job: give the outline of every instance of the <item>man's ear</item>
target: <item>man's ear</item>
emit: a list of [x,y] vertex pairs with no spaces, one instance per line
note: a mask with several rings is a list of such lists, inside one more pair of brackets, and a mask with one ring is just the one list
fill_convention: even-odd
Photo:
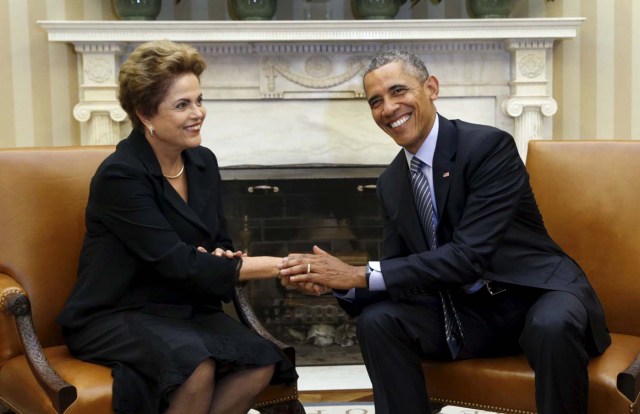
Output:
[[438,79],[434,76],[429,76],[425,82],[424,86],[431,100],[434,101],[438,99],[439,93],[439,83]]

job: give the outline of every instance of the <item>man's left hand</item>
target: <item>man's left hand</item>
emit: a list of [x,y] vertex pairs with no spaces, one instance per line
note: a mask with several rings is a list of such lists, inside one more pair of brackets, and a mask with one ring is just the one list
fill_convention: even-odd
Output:
[[366,287],[365,270],[364,266],[360,267],[352,266],[347,264],[314,245],[313,250],[314,255],[291,255],[284,259],[280,267],[280,273],[283,278],[287,278],[292,283],[312,283],[333,289],[342,289],[346,290],[358,287]]

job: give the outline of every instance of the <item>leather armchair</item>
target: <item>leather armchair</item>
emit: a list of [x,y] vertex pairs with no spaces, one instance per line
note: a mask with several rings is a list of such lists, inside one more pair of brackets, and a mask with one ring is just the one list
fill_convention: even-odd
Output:
[[[638,399],[640,385],[640,238],[640,141],[532,141],[528,147],[527,165],[533,189],[549,233],[583,268],[603,304],[613,343],[604,354],[591,360],[589,367],[589,414],[640,414]],[[535,414],[534,374],[523,356],[504,357],[448,362],[424,361],[423,365],[431,400],[440,405],[454,405],[504,413]]]
[[[55,320],[75,282],[78,259],[84,231],[84,216],[90,180],[101,161],[115,149],[111,146],[98,147],[67,147],[0,150],[0,312],[0,403],[16,413],[34,414],[75,413],[112,414],[111,399],[112,380],[110,369],[75,359],[69,354]],[[255,408],[263,414],[305,414],[298,398],[297,387],[293,385],[270,386],[261,394]],[[294,349],[276,341],[259,323],[243,293],[243,286],[237,286],[234,303],[240,320],[262,335],[275,341],[295,364]]]

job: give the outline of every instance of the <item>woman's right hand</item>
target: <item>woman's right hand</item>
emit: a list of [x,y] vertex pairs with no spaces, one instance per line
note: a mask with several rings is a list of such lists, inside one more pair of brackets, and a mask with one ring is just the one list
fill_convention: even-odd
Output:
[[[231,259],[235,257],[240,257],[244,256],[242,251],[238,251],[234,252],[230,250],[225,250],[221,248],[217,248],[210,254],[220,257],[224,256],[228,258],[229,259]],[[196,248],[200,252],[207,253],[207,251],[204,247],[200,246]]]
[[311,282],[299,282],[295,283],[290,281],[289,277],[285,276],[280,276],[281,285],[285,287],[295,287],[299,291],[305,294],[319,296],[328,292],[332,290],[331,289],[319,284]]

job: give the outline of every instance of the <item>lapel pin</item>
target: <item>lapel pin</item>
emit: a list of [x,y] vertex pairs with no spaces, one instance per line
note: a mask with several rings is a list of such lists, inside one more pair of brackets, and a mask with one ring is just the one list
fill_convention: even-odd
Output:
[[443,173],[442,177],[445,178],[449,177],[450,173],[448,171],[444,173]]

